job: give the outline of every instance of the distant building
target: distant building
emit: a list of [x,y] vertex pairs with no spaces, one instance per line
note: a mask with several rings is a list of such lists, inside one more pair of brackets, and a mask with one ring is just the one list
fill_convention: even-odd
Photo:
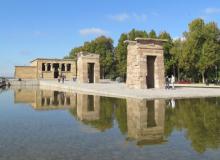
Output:
[[15,66],[15,78],[28,79],[55,79],[59,77],[61,75],[65,75],[67,80],[70,80],[76,77],[76,63],[71,59],[52,59],[38,58],[32,61],[30,66]]

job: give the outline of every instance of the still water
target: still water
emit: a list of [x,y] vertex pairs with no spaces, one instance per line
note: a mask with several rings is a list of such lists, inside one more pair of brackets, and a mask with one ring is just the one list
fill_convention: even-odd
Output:
[[88,95],[61,92],[27,88],[22,88],[18,89],[11,89],[0,92],[0,160],[143,160],[154,159],[158,160],[195,159],[220,159],[220,98],[211,98],[171,100],[158,100],[150,101],[134,99],[122,99],[110,98]]

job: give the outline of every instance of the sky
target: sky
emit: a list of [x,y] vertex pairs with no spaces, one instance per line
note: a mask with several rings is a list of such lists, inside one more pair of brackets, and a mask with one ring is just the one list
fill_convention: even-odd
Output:
[[114,45],[116,45],[121,33],[129,32],[132,28],[149,31],[153,29],[158,33],[165,31],[169,32],[174,39],[182,37],[182,33],[188,29],[188,25],[194,18],[203,18],[206,22],[215,21],[219,26],[220,22],[220,0],[135,0],[49,0],[0,0],[0,76],[14,76],[14,66],[21,65],[29,65],[30,61],[36,58],[62,58],[68,54],[72,48],[82,45],[86,41],[90,41],[98,36],[103,35],[110,37],[114,40]]

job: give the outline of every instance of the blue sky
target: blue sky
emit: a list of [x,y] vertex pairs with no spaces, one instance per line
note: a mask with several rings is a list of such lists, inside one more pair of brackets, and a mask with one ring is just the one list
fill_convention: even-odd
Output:
[[148,30],[155,29],[158,33],[162,31],[166,31],[170,33],[173,38],[181,37],[182,33],[187,30],[188,23],[192,20],[199,17],[204,19],[206,22],[213,21],[220,23],[220,0],[184,0],[180,1],[174,0],[129,0],[0,0],[0,75],[11,76],[14,74],[14,65],[28,65],[31,60],[38,57],[45,58],[62,58],[70,52],[71,48],[81,45],[86,41],[93,39],[102,34],[113,38],[115,45],[121,33],[130,31],[132,28]]

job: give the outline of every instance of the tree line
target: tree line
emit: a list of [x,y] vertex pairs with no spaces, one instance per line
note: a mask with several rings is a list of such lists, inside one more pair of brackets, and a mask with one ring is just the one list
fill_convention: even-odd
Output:
[[166,39],[167,41],[164,45],[164,54],[165,70],[165,74],[169,76],[173,74],[178,80],[188,80],[194,82],[203,82],[207,79],[214,79],[218,77],[218,72],[220,64],[220,30],[216,22],[211,22],[205,23],[203,19],[198,18],[189,23],[188,27],[188,31],[184,32],[182,38],[177,39],[173,39],[169,33],[165,31],[158,34],[153,30],[149,32],[143,30],[139,30],[133,29],[128,33],[122,33],[119,39],[116,47],[114,47],[112,39],[108,37],[102,36],[98,37],[92,41],[86,42],[81,46],[73,48],[70,52],[65,58],[71,58],[75,60],[78,52],[83,51],[99,54],[100,56],[101,78],[109,78],[113,79],[117,77],[120,77],[126,80],[127,54],[127,44],[124,43],[125,40],[134,40],[138,37],[143,38],[147,38]]

